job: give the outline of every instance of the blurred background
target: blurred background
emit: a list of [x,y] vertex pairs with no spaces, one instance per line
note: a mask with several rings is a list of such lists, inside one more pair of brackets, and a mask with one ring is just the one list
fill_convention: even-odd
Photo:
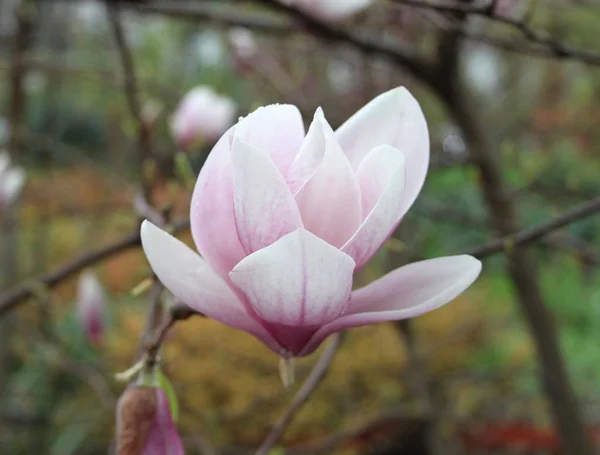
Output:
[[[217,137],[239,117],[266,103],[297,104],[307,123],[320,105],[334,129],[375,96],[396,86],[406,86],[420,102],[430,127],[432,162],[424,190],[396,233],[355,281],[363,285],[414,259],[471,251],[496,237],[550,220],[600,195],[600,4],[594,1],[494,1],[494,11],[466,2],[433,2],[450,7],[446,10],[408,1],[377,1],[341,18],[320,17],[315,10],[290,8],[275,1],[143,1],[133,2],[2,0],[0,4],[0,144],[11,159],[0,179],[19,168],[27,175],[21,188],[0,200],[0,378],[0,453],[5,454],[106,454],[114,434],[115,405],[124,388],[113,376],[134,363],[147,320],[148,292],[132,292],[151,272],[134,238],[147,204],[176,221],[188,217],[191,184]],[[471,288],[446,307],[406,323],[373,325],[347,333],[326,377],[292,421],[274,453],[421,454],[584,454],[584,450],[559,451],[560,419],[542,379],[556,360],[562,384],[577,398],[568,408],[582,418],[591,446],[600,441],[600,221],[592,212],[520,248],[510,244],[485,258],[483,274]],[[188,454],[246,454],[258,447],[294,394],[282,388],[275,355],[250,336],[204,318],[195,317],[179,322],[169,334],[163,354],[164,367],[180,400],[178,427]],[[188,91],[204,85],[199,104],[213,130],[196,132],[192,141],[177,136],[173,114]],[[98,326],[87,327],[82,306],[82,274],[91,272],[106,304],[97,304]],[[547,323],[549,345],[558,340],[561,355],[539,360],[545,337],[535,322]],[[297,380],[301,384],[319,355],[298,361]],[[90,261],[86,255],[130,239],[131,243]],[[546,313],[531,313],[531,303],[539,296]],[[518,264],[527,264],[527,277],[519,281]],[[180,229],[180,238],[192,245],[188,229]],[[15,300],[9,295],[18,286],[26,292]],[[213,119],[224,108],[222,123]],[[140,187],[147,200],[139,203]]]

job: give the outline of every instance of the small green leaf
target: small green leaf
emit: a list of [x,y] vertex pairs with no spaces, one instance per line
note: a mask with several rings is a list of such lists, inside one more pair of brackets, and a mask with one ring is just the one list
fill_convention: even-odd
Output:
[[167,397],[172,418],[174,422],[177,422],[179,414],[179,406],[176,394],[173,386],[171,382],[167,377],[162,371],[163,370],[157,369],[157,375],[159,386],[165,393]]
[[280,447],[275,447],[277,448],[273,448],[269,453],[269,455],[285,455],[285,449]]

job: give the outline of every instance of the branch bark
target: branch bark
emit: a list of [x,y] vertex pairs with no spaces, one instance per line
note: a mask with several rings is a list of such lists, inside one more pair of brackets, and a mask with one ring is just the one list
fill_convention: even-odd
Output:
[[[139,246],[141,242],[140,233],[136,231],[107,246],[81,254],[71,261],[56,269],[16,286],[0,295],[0,317],[14,308],[22,301],[33,296],[40,285],[50,289],[64,280],[69,278],[86,267],[118,254]],[[173,235],[179,233],[189,228],[189,219],[174,222],[170,231]]]

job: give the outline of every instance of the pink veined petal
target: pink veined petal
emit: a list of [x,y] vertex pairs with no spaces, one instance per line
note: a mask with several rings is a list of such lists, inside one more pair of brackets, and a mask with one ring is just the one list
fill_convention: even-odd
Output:
[[217,143],[209,155],[200,173],[192,196],[190,216],[192,234],[198,251],[217,273],[224,277],[246,255],[238,237],[234,212],[231,149],[234,135],[270,156],[284,176],[299,149],[304,137],[304,130],[301,117],[296,107],[291,105],[271,105],[259,108],[226,132]]
[[336,140],[333,132],[323,115],[321,110],[317,110],[314,121],[318,123],[322,139],[314,142],[314,146],[324,147],[324,151],[315,153],[322,153],[323,157],[314,174],[295,195],[305,228],[334,246],[341,247],[352,235],[356,231],[362,220],[360,188],[353,170]]
[[236,137],[260,150],[269,156],[284,176],[299,150],[304,138],[304,128],[301,114],[295,105],[270,105],[259,108],[240,121],[235,128]]
[[143,448],[141,455],[184,455],[184,448],[182,442],[172,418],[167,397],[164,391],[159,388],[155,388],[156,398],[156,411],[155,418]]
[[361,186],[363,206],[372,207],[369,213],[365,212],[366,217],[358,229],[341,249],[352,257],[356,262],[358,268],[365,264],[377,251],[390,235],[400,219],[404,199],[405,169],[404,156],[400,151],[392,147],[383,145],[375,148],[363,161],[359,167],[357,174],[358,179]]
[[406,181],[405,196],[400,216],[404,215],[418,195],[424,183],[429,161],[429,138],[427,124],[421,108],[415,98],[403,87],[399,87],[378,96],[362,108],[342,125],[336,132],[336,137],[355,170],[367,154],[376,146],[386,144],[402,151],[406,160]]
[[206,262],[182,242],[146,220],[141,225],[141,236],[143,249],[154,272],[169,291],[188,306],[222,323],[253,334],[275,352],[282,350],[263,327],[250,316],[243,305],[222,278],[212,271]]
[[303,226],[298,207],[293,195],[287,185],[285,180],[273,162],[265,153],[235,137],[232,148],[234,184],[234,203],[237,229],[240,240],[247,254],[268,246],[283,236]]
[[326,143],[324,115],[321,106],[316,111],[307,133],[301,145],[300,149],[288,171],[286,178],[287,183],[294,195],[312,178],[323,159],[326,148]]
[[472,256],[461,255],[432,259],[414,263],[396,269],[370,284],[352,293],[351,301],[345,314],[319,330],[312,338],[300,355],[307,355],[314,351],[326,337],[332,333],[348,328],[389,321],[411,318],[436,309],[451,301],[469,287],[479,275],[481,270],[481,262]]
[[282,238],[268,247],[258,251],[243,259],[230,273],[231,280],[245,295],[259,317],[266,322],[294,327],[310,326],[315,327],[331,321],[340,315],[345,309],[351,289],[354,261],[346,254],[304,229],[298,229]]
[[191,230],[196,247],[202,256],[219,275],[226,277],[229,272],[246,254],[239,240],[236,227],[233,203],[233,181],[231,155],[230,149],[233,138],[233,127],[224,134],[211,151],[200,173],[192,195],[190,211],[190,218]]

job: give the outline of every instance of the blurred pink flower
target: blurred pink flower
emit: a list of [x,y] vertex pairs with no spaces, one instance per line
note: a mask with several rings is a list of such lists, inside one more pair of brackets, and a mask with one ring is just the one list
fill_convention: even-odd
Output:
[[178,145],[185,150],[193,146],[196,141],[202,140],[211,141],[215,140],[233,123],[236,105],[230,98],[216,94],[209,86],[198,86],[187,93],[180,102],[171,119],[170,125],[172,135]]
[[89,271],[81,274],[78,282],[77,299],[77,304],[78,314],[81,326],[84,333],[93,344],[100,344],[103,338],[105,326],[105,320],[107,304],[104,290],[96,275]]
[[429,141],[427,125],[419,104],[405,88],[397,88],[376,97],[334,132],[318,108],[306,136],[298,109],[291,105],[273,105],[260,108],[237,123],[216,144],[200,173],[191,202],[191,231],[201,257],[181,242],[147,221],[142,224],[141,233],[144,250],[156,275],[175,296],[191,307],[223,323],[253,334],[274,351],[284,357],[309,355],[329,334],[348,328],[367,324],[414,317],[442,306],[464,291],[480,274],[481,262],[466,255],[431,259],[401,267],[361,289],[352,291],[353,273],[368,261],[392,233],[419,193],[425,179],[429,160]]
[[19,195],[26,181],[26,176],[25,172],[22,168],[11,166],[10,159],[7,153],[3,152],[0,152],[0,210],[10,205]]
[[375,3],[375,0],[277,0],[281,3],[298,9],[318,19],[329,22],[333,22],[342,21],[360,12]]
[[185,450],[172,418],[167,397],[164,391],[157,387],[134,386],[127,389],[120,398],[117,407],[117,454],[161,455],[183,455]]

